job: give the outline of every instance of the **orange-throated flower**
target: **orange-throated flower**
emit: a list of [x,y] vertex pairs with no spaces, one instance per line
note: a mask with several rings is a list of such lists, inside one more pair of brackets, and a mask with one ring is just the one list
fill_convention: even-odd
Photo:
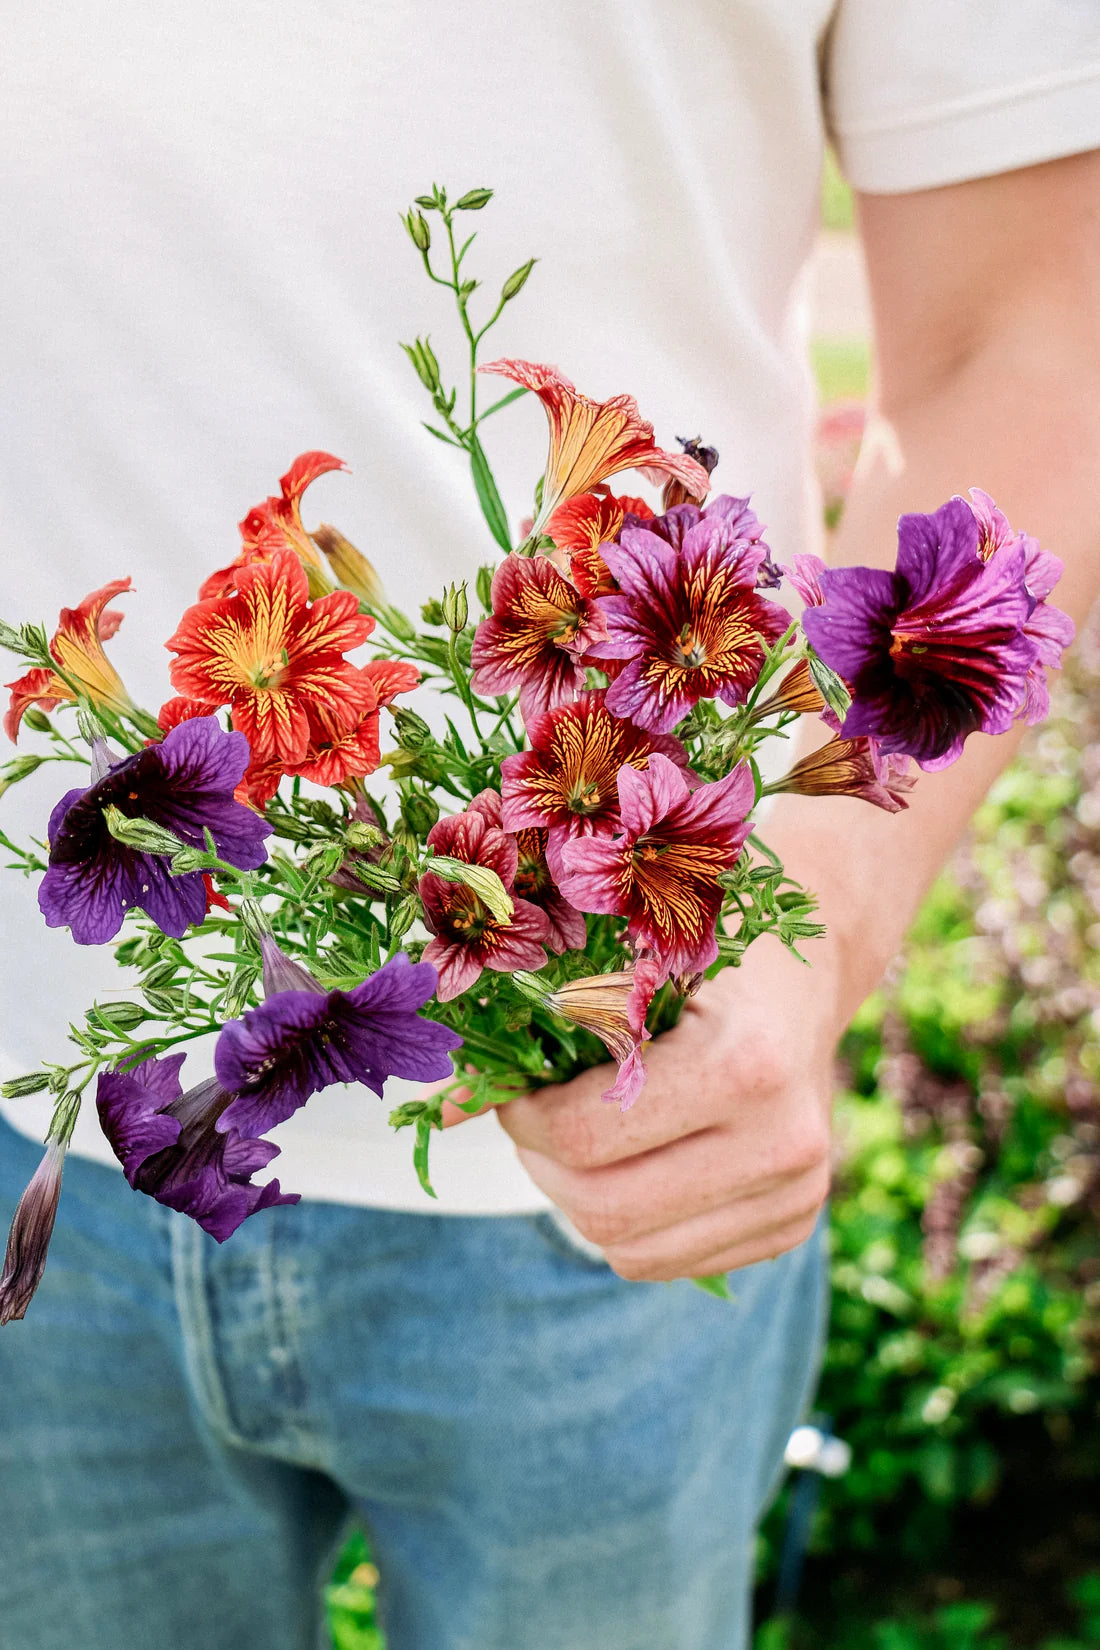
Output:
[[891,813],[906,810],[910,804],[904,798],[916,783],[916,776],[909,773],[909,757],[882,754],[875,739],[865,736],[851,739],[836,737],[820,748],[799,760],[782,779],[766,787],[768,793],[786,793],[815,796],[846,795],[863,799]]
[[716,925],[723,897],[718,877],[733,866],[748,835],[755,790],[750,771],[744,762],[722,779],[690,790],[683,772],[665,756],[654,751],[645,770],[623,766],[618,776],[621,828],[619,835],[578,837],[563,844],[561,888],[566,897],[581,910],[625,917],[631,940],[656,958],[660,979],[703,971],[718,956]]
[[526,723],[541,712],[570,701],[586,684],[582,656],[606,636],[606,623],[595,601],[582,595],[546,558],[509,554],[496,569],[491,588],[493,614],[478,626],[472,647],[472,686],[477,694],[498,695],[519,688],[521,712]]
[[321,475],[334,470],[346,470],[347,466],[341,459],[322,451],[309,451],[297,457],[280,481],[280,496],[272,495],[249,511],[239,524],[242,544],[237,556],[230,564],[210,575],[199,589],[200,600],[229,594],[238,584],[237,576],[240,568],[268,560],[279,550],[291,550],[297,555],[315,581],[325,588],[330,584],[321,556],[303,525],[300,512],[301,499],[308,486]]
[[531,749],[506,758],[502,765],[502,823],[510,832],[541,827],[549,832],[547,854],[551,873],[560,876],[563,843],[582,836],[609,835],[620,828],[618,778],[624,765],[642,769],[656,749],[684,768],[688,759],[682,745],[672,736],[652,734],[609,712],[602,689],[583,692],[574,703],[537,717],[527,725]]
[[4,729],[14,743],[24,714],[33,704],[46,711],[59,702],[74,700],[79,691],[95,705],[124,715],[135,708],[117,672],[106,657],[102,644],[116,634],[124,614],[107,606],[115,597],[131,589],[131,579],[115,580],[88,595],[76,608],[60,610],[58,628],[49,645],[50,652],[64,676],[46,668],[35,668],[7,686],[11,691],[10,707],[4,719]]
[[[588,938],[584,916],[565,900],[554,880],[546,858],[548,831],[538,828],[522,828],[512,834],[517,850],[517,865],[513,885],[514,896],[540,908],[548,919],[549,928],[543,943],[556,955],[571,949],[583,949]],[[502,800],[499,792],[487,788],[470,803],[470,810],[480,812],[490,824],[499,828],[502,822]]]
[[514,980],[521,990],[553,1012],[599,1037],[619,1067],[614,1083],[602,1096],[605,1101],[618,1103],[623,1111],[631,1107],[644,1085],[646,1075],[640,1049],[651,1036],[645,1026],[645,1016],[660,976],[652,959],[644,954],[632,970],[607,973],[569,980],[553,989],[536,975],[520,974]]
[[283,549],[270,560],[239,569],[235,593],[199,602],[187,610],[167,647],[178,655],[169,672],[177,693],[208,708],[230,705],[233,725],[248,737],[254,764],[278,760],[286,770],[306,760],[313,733],[311,715],[327,727],[352,728],[364,712],[375,707],[372,683],[343,655],[363,642],[374,628],[373,618],[360,615],[354,595],[338,590],[310,604],[305,572],[297,556]]
[[702,501],[709,489],[709,476],[704,466],[685,454],[672,454],[655,446],[652,425],[641,418],[635,398],[624,394],[599,403],[578,392],[573,384],[553,366],[514,359],[504,359],[482,366],[479,371],[502,375],[532,391],[544,405],[549,425],[550,444],[539,511],[532,525],[531,536],[538,537],[559,505],[625,470],[640,470],[647,480],[663,483],[669,476],[681,481],[688,496]]

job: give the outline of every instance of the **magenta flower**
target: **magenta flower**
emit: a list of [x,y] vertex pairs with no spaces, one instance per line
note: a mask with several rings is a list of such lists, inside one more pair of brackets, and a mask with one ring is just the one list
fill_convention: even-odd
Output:
[[686,768],[688,758],[682,745],[670,735],[652,734],[609,712],[602,689],[582,693],[575,702],[533,719],[527,729],[531,749],[506,758],[502,765],[501,818],[506,830],[542,829],[548,831],[547,856],[551,873],[561,875],[561,846],[574,837],[612,834],[619,826],[618,774],[623,766],[644,767],[655,749]]
[[821,658],[846,681],[854,699],[841,730],[845,738],[874,737],[884,755],[911,755],[925,769],[942,768],[957,759],[970,732],[1005,733],[1023,709],[1040,649],[1026,628],[1036,606],[1026,587],[1027,550],[1020,541],[997,548],[987,561],[979,555],[979,524],[969,504],[956,496],[932,515],[905,515],[899,521],[896,571],[862,568],[826,569],[819,575],[824,604],[808,608],[801,618],[805,634]]
[[491,587],[493,616],[481,622],[475,634],[472,653],[472,686],[477,694],[498,695],[519,689],[521,712],[525,721],[545,710],[569,701],[586,684],[582,656],[607,633],[598,602],[581,594],[546,557],[509,554],[497,568]]
[[[535,904],[516,897],[511,918],[504,920],[493,914],[472,887],[448,881],[428,869],[419,882],[425,922],[433,936],[423,956],[439,973],[436,995],[442,1003],[459,995],[475,982],[485,967],[508,974],[518,969],[539,970],[547,961],[544,947],[551,927],[546,913]],[[494,871],[508,895],[512,895],[519,864],[516,839],[491,823],[479,798],[467,811],[437,821],[426,841],[440,855]]]
[[1025,554],[1024,583],[1033,607],[1023,629],[1036,646],[1039,654],[1028,673],[1022,719],[1030,725],[1041,721],[1049,714],[1050,702],[1045,671],[1060,668],[1063,650],[1074,640],[1075,626],[1069,616],[1046,601],[1064,571],[1061,560],[1043,549],[1036,539],[1025,533],[1015,534],[1005,516],[981,489],[970,488],[971,507],[979,526],[979,556],[988,561],[999,551],[1018,543],[1023,546]]
[[101,740],[94,751],[91,786],[68,792],[55,806],[49,822],[49,865],[39,889],[39,903],[48,927],[68,926],[78,944],[103,944],[117,935],[128,907],[140,907],[168,935],[181,938],[190,924],[202,922],[207,909],[205,884],[201,872],[172,876],[164,858],[124,846],[109,833],[103,812],[112,803],[127,817],[144,818],[170,830],[187,846],[205,847],[204,828],[211,830],[218,855],[240,869],[255,869],[266,859],[264,840],[272,829],[255,811],[235,801],[234,791],[249,763],[249,745],[243,734],[225,732],[214,717],[199,717],[180,724],[159,743],[115,761]]
[[283,1194],[277,1179],[258,1187],[251,1177],[279,1154],[279,1148],[267,1140],[249,1137],[224,1123],[224,1114],[235,1097],[213,1078],[184,1093],[178,1077],[184,1054],[148,1059],[130,1071],[103,1072],[98,1079],[97,1104],[101,1125],[131,1185],[168,1207],[186,1213],[219,1242],[225,1241],[247,1217],[266,1207],[299,1202],[299,1194]]
[[721,873],[732,868],[749,833],[748,815],[756,797],[751,773],[744,762],[720,780],[690,789],[682,771],[664,755],[654,752],[645,771],[623,766],[618,779],[622,828],[619,836],[578,838],[563,845],[561,890],[581,910],[625,917],[632,943],[655,956],[660,977],[701,972],[717,957],[716,924],[722,902]]
[[[548,831],[537,828],[522,828],[509,834],[516,840],[517,866],[512,891],[516,897],[541,909],[547,918],[548,930],[543,943],[554,955],[573,949],[583,949],[588,938],[584,916],[564,898],[553,877],[547,859]],[[501,794],[487,788],[471,801],[468,811],[481,813],[490,825],[501,828],[502,803]]]
[[607,691],[608,709],[655,733],[670,731],[701,698],[716,697],[731,705],[741,704],[759,676],[767,650],[791,624],[787,611],[757,594],[757,578],[768,552],[763,540],[738,536],[748,529],[740,500],[722,500],[729,508],[698,513],[690,506],[679,506],[662,519],[662,534],[652,530],[658,524],[623,529],[619,545],[604,545],[602,552],[621,592],[598,600],[607,620],[607,639],[590,647],[591,660],[626,661]]

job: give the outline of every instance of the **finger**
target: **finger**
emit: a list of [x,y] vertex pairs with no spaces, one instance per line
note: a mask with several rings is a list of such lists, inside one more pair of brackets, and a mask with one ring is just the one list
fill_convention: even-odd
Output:
[[[586,1238],[603,1248],[608,1244],[642,1246],[647,1257],[673,1246],[700,1257],[825,1203],[830,1181],[829,1162],[797,1164],[781,1175],[745,1179],[728,1136],[711,1129],[710,1135],[696,1135],[644,1157],[601,1170],[573,1171],[535,1153],[519,1149],[519,1159],[540,1189],[562,1209]],[[718,1162],[703,1163],[703,1154]]]
[[623,1278],[632,1281],[669,1281],[683,1277],[700,1277],[723,1273],[779,1257],[807,1241],[815,1229],[821,1211],[819,1206],[791,1218],[780,1220],[737,1241],[700,1251],[686,1244],[644,1255],[637,1246],[608,1246],[604,1251],[608,1264]]
[[464,1087],[450,1091],[453,1098],[448,1098],[443,1101],[441,1109],[441,1122],[444,1129],[456,1126],[484,1113],[491,1108],[488,1104],[474,1112],[465,1112],[457,1102],[471,1099],[471,1090]]

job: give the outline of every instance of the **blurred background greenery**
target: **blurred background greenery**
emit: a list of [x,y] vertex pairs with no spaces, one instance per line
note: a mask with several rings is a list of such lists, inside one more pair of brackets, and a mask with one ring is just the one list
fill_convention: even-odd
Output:
[[[793,1484],[789,1482],[760,1534],[756,1650],[1078,1650],[1100,1644],[1100,1242],[1100,631],[1084,636],[1055,696],[1054,712],[995,790],[929,901],[882,989],[864,1007],[840,1051],[832,1235],[833,1314],[818,1407],[854,1451],[850,1472],[823,1485],[796,1615],[773,1614],[775,1578]],[[822,405],[820,463],[828,520],[836,522],[858,448],[870,358],[851,197],[830,158],[823,181],[819,327],[812,351]],[[346,1548],[327,1597],[334,1650],[383,1650],[373,1608],[376,1574],[361,1536]]]

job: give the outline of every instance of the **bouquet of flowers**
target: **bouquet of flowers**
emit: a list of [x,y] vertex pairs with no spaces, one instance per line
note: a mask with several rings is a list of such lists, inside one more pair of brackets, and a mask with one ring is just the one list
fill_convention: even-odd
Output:
[[[37,878],[42,917],[81,945],[113,945],[127,994],[93,1004],[70,1032],[76,1055],[4,1084],[7,1098],[49,1091],[56,1099],[45,1155],[13,1219],[0,1286],[0,1323],[23,1315],[43,1273],[68,1141],[86,1093],[132,1187],[191,1217],[220,1242],[258,1210],[298,1199],[262,1172],[279,1152],[266,1134],[329,1084],[358,1082],[381,1096],[390,1075],[438,1086],[392,1112],[393,1126],[412,1129],[419,1179],[430,1194],[428,1146],[446,1098],[473,1112],[612,1058],[605,1099],[629,1108],[645,1089],[645,1041],[674,1024],[687,997],[766,933],[792,949],[822,932],[813,903],[753,829],[754,809],[772,792],[851,796],[892,812],[904,808],[914,775],[953,763],[971,731],[998,733],[1046,714],[1045,669],[1057,666],[1073,626],[1048,600],[1061,566],[978,491],[899,522],[897,569],[828,568],[811,554],[776,563],[748,499],[710,491],[718,453],[694,439],[663,451],[629,395],[592,401],[554,368],[514,359],[480,363],[482,340],[531,275],[533,259],[510,275],[488,320],[475,326],[461,225],[491,199],[483,188],[452,201],[436,187],[404,219],[427,275],[452,293],[469,361],[462,410],[426,337],[404,347],[435,408],[429,431],[466,461],[499,559],[422,608],[419,624],[393,605],[366,558],[332,526],[305,529],[302,498],[316,476],[345,466],[327,452],[305,452],[242,523],[239,554],[206,579],[167,643],[172,693],[155,716],[134,703],[107,654],[129,579],[115,579],[62,613],[52,637],[35,623],[1,625],[0,642],[30,667],[12,684],[6,734],[44,742],[0,769],[4,789],[47,762],[76,763],[77,783],[58,798],[39,844],[0,839],[17,871]],[[544,406],[550,446],[529,519],[515,543],[482,441],[485,423],[526,393]],[[757,752],[804,717],[821,718],[831,736],[771,784],[763,780]],[[186,1086],[186,1045],[213,1037],[213,1077]],[[608,490],[625,470],[663,490],[652,502]],[[483,411],[477,396],[487,374],[514,386]],[[799,622],[774,597],[784,577],[805,606]]]

